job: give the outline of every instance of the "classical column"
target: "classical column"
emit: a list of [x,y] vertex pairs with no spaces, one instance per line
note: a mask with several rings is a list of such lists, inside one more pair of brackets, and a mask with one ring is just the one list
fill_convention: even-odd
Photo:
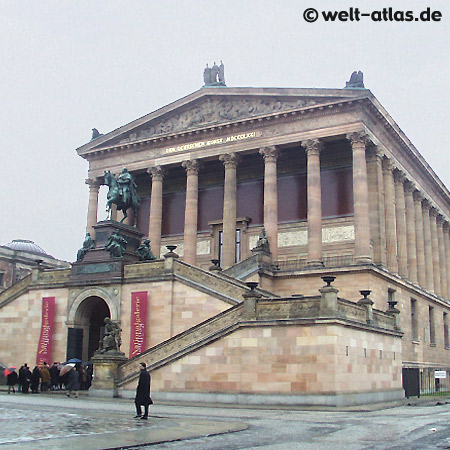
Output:
[[236,215],[237,176],[236,178],[238,157],[235,153],[221,155],[219,158],[223,163],[225,167],[224,196],[223,225],[223,236],[222,259],[222,268],[227,268],[236,263]]
[[397,241],[397,247],[398,267],[399,275],[405,278],[408,276],[407,253],[406,225],[405,210],[405,197],[404,186],[405,176],[401,171],[397,170],[394,172],[395,188],[395,203],[396,219]]
[[450,249],[450,237],[449,232],[450,226],[448,222],[444,220],[443,227],[444,249],[445,257],[444,259],[445,273],[446,271],[447,290],[444,294],[446,295],[445,299],[450,300],[450,253],[449,255]]
[[397,250],[397,240],[395,212],[395,204],[394,183],[393,172],[394,166],[391,160],[384,158],[383,163],[384,199],[385,215],[386,242],[387,260],[387,267],[389,271],[395,274],[398,273]]
[[357,132],[346,135],[351,144],[353,155],[353,182],[354,204],[355,251],[355,262],[362,264],[371,263],[370,238],[369,207],[366,155],[365,157],[366,144],[369,140],[368,136],[362,132]]
[[413,191],[414,207],[415,226],[416,238],[416,246],[417,262],[418,280],[419,286],[425,288],[427,284],[426,281],[425,249],[424,234],[423,220],[422,203],[423,197],[421,193],[417,190]]
[[415,208],[413,196],[414,186],[410,181],[406,181],[404,186],[405,194],[405,203],[406,225],[407,250],[408,270],[408,278],[412,283],[417,284],[418,282],[417,259],[416,239],[415,216]]
[[278,258],[278,213],[277,190],[277,167],[278,149],[274,146],[266,147],[260,149],[259,153],[263,156],[265,165],[264,176],[264,227],[268,237],[273,260],[276,261]]
[[85,181],[89,188],[89,195],[88,206],[87,221],[86,232],[90,234],[93,239],[95,239],[95,231],[93,226],[97,224],[98,200],[99,190],[100,184],[98,179],[90,179],[90,178]]
[[187,175],[186,194],[185,216],[184,235],[184,262],[195,265],[196,264],[197,248],[197,229],[198,207],[198,178],[199,164],[198,160],[182,161],[182,165],[186,170]]
[[430,225],[431,237],[432,253],[433,271],[434,291],[437,295],[441,296],[440,264],[439,257],[439,246],[437,230],[437,225],[436,218],[437,220],[438,211],[434,208],[430,208]]
[[440,294],[442,298],[447,298],[447,292],[448,286],[446,261],[445,244],[444,233],[443,228],[444,222],[444,218],[442,215],[438,214],[436,221],[437,225],[437,236],[438,240],[439,260],[440,282]]
[[307,158],[307,216],[308,238],[308,259],[307,263],[309,267],[319,267],[323,266],[322,246],[322,215],[321,192],[320,161],[320,153],[324,144],[317,139],[311,139],[301,143],[305,147]]
[[429,291],[434,292],[433,260],[432,243],[431,234],[430,217],[429,210],[431,206],[429,202],[425,198],[422,202],[423,221],[424,233],[424,245],[426,277],[426,287]]
[[369,200],[370,209],[369,214],[373,247],[374,263],[382,267],[386,267],[386,236],[385,221],[384,198],[384,191],[382,165],[383,154],[378,148],[374,147],[370,150],[367,165],[368,172]]
[[156,257],[160,257],[161,238],[162,216],[162,204],[163,182],[163,178],[164,172],[161,166],[157,166],[148,170],[152,178],[150,212],[148,236],[151,241],[152,250]]

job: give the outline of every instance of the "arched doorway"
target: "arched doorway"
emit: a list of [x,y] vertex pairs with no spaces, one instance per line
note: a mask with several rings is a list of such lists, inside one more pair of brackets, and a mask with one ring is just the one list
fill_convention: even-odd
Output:
[[99,348],[99,344],[103,330],[105,317],[111,317],[111,312],[106,302],[101,297],[93,295],[86,298],[81,302],[77,308],[73,328],[69,328],[67,348],[67,358],[78,358],[84,361],[91,359],[95,351]]

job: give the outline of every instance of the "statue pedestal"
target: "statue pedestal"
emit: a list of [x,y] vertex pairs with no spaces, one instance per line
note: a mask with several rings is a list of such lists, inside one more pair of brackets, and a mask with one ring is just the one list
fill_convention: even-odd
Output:
[[[99,222],[94,226],[95,232],[95,248],[87,251],[82,261],[73,263],[71,271],[71,280],[75,282],[88,279],[106,279],[121,278],[123,274],[123,264],[131,262],[136,262],[140,260],[139,256],[134,253],[141,242],[143,235],[140,231],[133,227],[125,224],[121,224],[115,221],[108,220]],[[110,236],[116,232],[118,229],[120,234],[127,242],[123,257],[113,257],[104,247]]]
[[92,359],[93,363],[94,373],[93,381],[90,389],[89,390],[89,395],[100,397],[118,397],[117,387],[115,383],[117,376],[118,367],[128,360],[123,352],[110,351],[103,354],[95,354]]

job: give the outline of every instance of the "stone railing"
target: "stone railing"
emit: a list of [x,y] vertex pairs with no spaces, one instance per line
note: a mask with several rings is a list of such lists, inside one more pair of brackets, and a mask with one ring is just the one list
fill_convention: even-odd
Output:
[[222,273],[233,278],[240,279],[244,278],[250,274],[258,270],[259,266],[258,255],[252,255],[252,256],[234,265],[229,268],[224,270]]
[[242,313],[243,305],[239,304],[173,337],[165,341],[129,360],[119,368],[118,379],[117,385],[120,386],[138,377],[139,375],[138,365],[142,362],[146,363],[149,370],[153,370],[172,361],[177,359],[205,345],[230,331],[233,327],[238,325]]
[[69,280],[70,276],[71,269],[69,268],[67,269],[44,270],[38,272],[37,279],[35,282],[37,284],[48,284],[48,283],[52,284],[65,283]]
[[161,276],[165,273],[164,262],[163,260],[156,260],[156,261],[136,263],[130,264],[125,265],[124,270],[124,279],[148,278],[152,278]]
[[32,282],[32,275],[30,274],[25,277],[14,284],[4,291],[0,293],[0,308],[1,308],[12,301],[28,289]]
[[[243,294],[247,292],[248,288],[245,283],[225,275],[213,273],[187,264],[181,261],[175,260],[173,267],[175,277],[187,283],[200,290],[216,297],[224,300],[231,304],[235,304],[242,301]],[[258,293],[266,298],[274,295],[264,290],[257,290]]]

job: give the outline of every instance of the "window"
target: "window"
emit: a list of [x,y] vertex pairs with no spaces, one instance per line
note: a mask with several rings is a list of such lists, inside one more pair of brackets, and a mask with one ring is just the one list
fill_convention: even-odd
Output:
[[449,339],[448,320],[448,315],[445,311],[443,314],[443,318],[444,336],[444,344],[445,348],[449,348],[450,347],[449,343]]
[[436,345],[435,336],[435,331],[434,312],[434,307],[430,306],[429,307],[429,323],[430,341],[430,345],[434,346]]
[[415,299],[411,299],[411,329],[412,339],[413,341],[417,341],[419,340],[418,329],[418,325],[417,306],[417,302]]
[[[241,231],[240,229],[236,229],[236,236],[235,257],[235,262],[240,262],[241,260]],[[223,232],[221,229],[218,234],[218,257],[220,266],[222,267],[223,259]]]

